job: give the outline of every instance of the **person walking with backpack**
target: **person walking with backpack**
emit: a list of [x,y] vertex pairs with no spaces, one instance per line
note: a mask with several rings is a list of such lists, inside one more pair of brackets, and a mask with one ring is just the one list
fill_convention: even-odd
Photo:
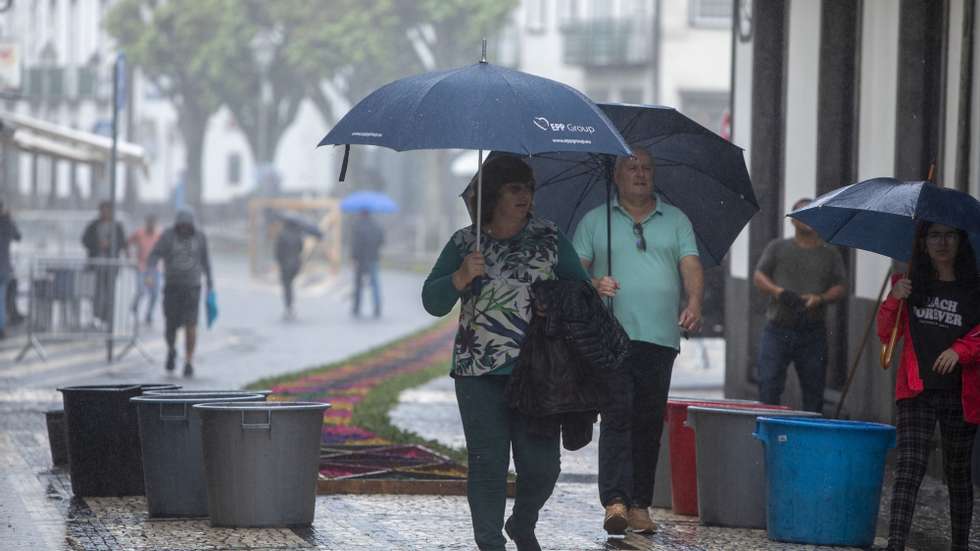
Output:
[[197,338],[197,331],[201,297],[201,281],[203,276],[209,294],[214,290],[213,280],[206,236],[195,224],[193,212],[183,208],[176,215],[174,225],[163,233],[147,259],[148,265],[155,265],[162,260],[164,267],[164,281],[163,308],[166,320],[165,331],[167,354],[165,369],[169,372],[174,371],[176,360],[176,336],[178,329],[184,328],[185,352],[183,375],[188,378],[194,374],[193,361]]

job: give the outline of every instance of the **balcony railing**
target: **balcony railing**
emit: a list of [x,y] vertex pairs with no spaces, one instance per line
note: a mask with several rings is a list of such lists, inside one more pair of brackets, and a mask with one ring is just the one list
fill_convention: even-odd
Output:
[[651,21],[645,18],[628,19],[624,18],[603,18],[571,22],[562,26],[564,41],[563,59],[566,64],[593,67],[631,66],[648,64],[652,61],[651,42],[654,26]]

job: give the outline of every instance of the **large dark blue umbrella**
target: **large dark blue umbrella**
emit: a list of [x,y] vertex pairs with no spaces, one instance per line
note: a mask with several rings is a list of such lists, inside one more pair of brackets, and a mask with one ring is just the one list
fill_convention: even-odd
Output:
[[[479,150],[478,187],[482,185],[482,154],[484,150],[495,150],[527,155],[556,151],[606,153],[616,155],[629,154],[629,149],[617,130],[591,100],[573,88],[558,82],[487,63],[485,58],[476,64],[460,68],[423,74],[394,81],[373,92],[353,107],[321,141],[319,145],[347,145],[341,176],[343,180],[350,144],[376,145],[398,150],[458,148]],[[480,222],[478,217],[476,230],[479,236]]]
[[808,224],[827,242],[874,252],[902,261],[908,261],[911,256],[916,224],[923,220],[959,228],[966,231],[975,250],[980,252],[980,201],[966,193],[937,186],[927,181],[905,182],[882,176],[840,188],[820,196],[808,205],[787,215]]
[[[719,264],[738,234],[759,208],[744,161],[741,149],[670,107],[615,104],[599,104],[601,109],[615,125],[629,144],[646,149],[655,164],[654,187],[664,200],[682,210],[690,220],[694,229],[702,263],[707,267]],[[555,221],[566,234],[572,235],[582,216],[595,207],[609,202],[614,158],[607,155],[562,152],[538,155],[530,159],[538,183],[534,201],[536,215]]]

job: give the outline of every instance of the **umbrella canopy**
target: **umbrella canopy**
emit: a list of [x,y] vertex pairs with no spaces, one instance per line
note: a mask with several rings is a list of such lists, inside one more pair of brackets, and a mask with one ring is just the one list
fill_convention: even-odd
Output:
[[975,252],[980,250],[980,201],[968,194],[952,189],[942,188],[925,181],[904,182],[892,178],[882,177],[864,181],[837,189],[821,196],[808,205],[787,215],[808,224],[827,242],[874,252],[902,261],[908,261],[911,257],[916,224],[923,220],[963,229],[968,233]]
[[481,61],[473,65],[454,69],[427,73],[394,81],[373,92],[353,107],[321,141],[319,145],[359,144],[381,146],[399,151],[423,149],[458,149],[497,150],[528,155],[552,151],[573,151],[618,154],[628,154],[628,148],[615,128],[591,100],[573,88],[558,82]]
[[357,191],[346,196],[340,203],[340,207],[343,212],[363,212],[365,211],[375,213],[396,213],[400,209],[393,199],[387,195],[383,193],[375,191]]
[[265,212],[269,218],[285,223],[293,225],[302,231],[318,239],[323,239],[323,232],[315,222],[301,215],[294,212],[273,209],[269,209]]
[[[654,188],[663,199],[683,211],[692,222],[703,266],[708,267],[719,264],[738,234],[759,208],[744,161],[742,150],[670,107],[615,104],[599,104],[601,109],[615,125],[629,144],[644,148],[654,162]],[[538,155],[530,159],[537,182],[535,214],[555,221],[566,234],[572,235],[582,217],[591,209],[608,201],[614,158],[604,155],[562,152]]]

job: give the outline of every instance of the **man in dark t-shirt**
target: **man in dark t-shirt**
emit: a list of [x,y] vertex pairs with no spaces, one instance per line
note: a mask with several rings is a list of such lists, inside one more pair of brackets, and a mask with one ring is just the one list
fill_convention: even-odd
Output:
[[[825,316],[827,304],[841,299],[846,293],[844,265],[840,253],[833,247],[823,242],[813,229],[793,218],[794,234],[793,238],[772,240],[766,247],[757,265],[753,280],[757,288],[770,297],[767,309],[767,322],[759,345],[758,368],[760,401],[778,406],[785,386],[786,372],[790,363],[794,364],[800,381],[803,398],[803,410],[822,412],[826,374],[827,352]],[[794,205],[794,210],[811,203],[810,199],[800,199]]]

